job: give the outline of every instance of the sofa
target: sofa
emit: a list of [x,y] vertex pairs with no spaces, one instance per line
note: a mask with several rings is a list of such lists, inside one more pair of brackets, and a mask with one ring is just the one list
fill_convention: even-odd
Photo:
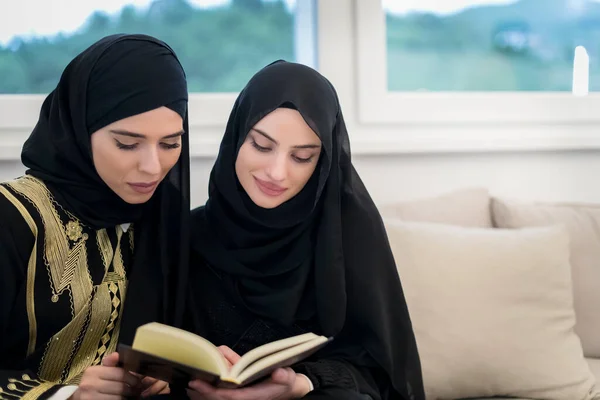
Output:
[[420,354],[427,400],[487,399],[550,400],[581,400],[600,399],[600,249],[600,204],[537,202],[491,195],[486,188],[463,188],[430,198],[379,205],[409,310]]

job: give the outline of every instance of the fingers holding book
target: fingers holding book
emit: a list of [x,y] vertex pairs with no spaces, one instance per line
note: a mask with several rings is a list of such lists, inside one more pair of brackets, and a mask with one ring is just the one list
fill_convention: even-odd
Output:
[[142,380],[142,386],[143,392],[142,390],[141,397],[143,398],[161,394],[170,394],[170,388],[167,382],[150,377],[144,377]]
[[190,399],[195,400],[267,400],[294,399],[301,398],[309,392],[308,386],[305,380],[301,379],[291,368],[278,368],[272,372],[270,378],[259,383],[253,385],[240,388],[230,389],[217,388],[201,380],[194,380],[189,383],[188,395]]
[[223,345],[222,345],[218,347],[219,352],[224,356],[228,363],[228,367],[230,368],[234,365],[240,360],[241,356],[237,354],[237,353],[227,346]]
[[89,367],[85,370],[77,389],[70,398],[74,400],[80,400],[102,398],[108,399],[113,398],[118,399],[123,397],[137,395],[142,380],[121,368],[117,367],[119,358],[116,352],[105,357],[102,362],[102,365]]

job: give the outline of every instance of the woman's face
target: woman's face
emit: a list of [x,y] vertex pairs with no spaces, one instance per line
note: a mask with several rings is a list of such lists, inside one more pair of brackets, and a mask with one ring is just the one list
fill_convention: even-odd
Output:
[[245,141],[239,151],[235,166],[237,177],[240,183],[248,195],[257,206],[268,209],[275,208],[294,197],[303,189],[315,170],[321,153],[321,142],[319,138],[309,126],[298,111],[286,108],[278,108],[259,121],[248,133]]
[[91,136],[92,154],[95,167],[99,175],[110,188],[127,203],[138,204],[147,202],[152,196],[158,185],[177,162],[181,153],[181,137],[184,133],[183,128],[183,119],[178,113],[166,107],[161,107],[153,110],[117,121],[95,132]]

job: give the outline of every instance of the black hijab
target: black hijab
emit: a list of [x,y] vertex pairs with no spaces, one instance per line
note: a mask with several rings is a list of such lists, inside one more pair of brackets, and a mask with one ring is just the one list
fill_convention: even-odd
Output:
[[[134,222],[136,236],[134,265],[127,271],[129,282],[120,338],[126,342],[131,341],[136,328],[143,323],[157,320],[174,325],[180,325],[183,296],[180,289],[187,272],[189,241],[189,152],[187,102],[188,97],[185,73],[172,49],[165,43],[147,35],[109,35],[95,43],[72,60],[65,69],[57,86],[44,101],[37,124],[24,145],[21,158],[29,174],[43,180],[59,203],[87,225],[95,229],[113,227],[119,224]],[[91,135],[97,130],[113,122],[157,108],[166,106],[178,113],[184,120],[181,157],[157,189],[150,201],[145,204],[128,204],[108,187],[96,172],[92,158]]]
[[[193,247],[212,267],[223,272],[238,298],[249,310],[263,317],[286,325],[316,315],[324,334],[340,337],[326,349],[330,356],[342,357],[360,366],[378,365],[386,371],[396,391],[388,398],[418,400],[424,399],[420,363],[413,330],[395,264],[380,214],[351,162],[349,139],[336,92],[328,80],[314,70],[300,64],[278,61],[262,69],[249,82],[235,102],[215,165],[210,175],[209,198],[205,206],[191,212],[194,231]],[[259,120],[280,106],[297,109],[322,142],[322,152],[317,169],[303,190],[294,198],[274,209],[261,209],[250,200],[237,179],[235,169],[237,154],[249,131]]]

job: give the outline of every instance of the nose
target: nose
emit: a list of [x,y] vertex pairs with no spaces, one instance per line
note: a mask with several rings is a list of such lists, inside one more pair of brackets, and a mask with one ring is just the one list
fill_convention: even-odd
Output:
[[274,158],[272,162],[267,171],[268,177],[274,181],[282,182],[287,176],[287,161],[284,156],[279,156]]
[[139,162],[139,171],[149,175],[155,176],[160,175],[161,171],[161,165],[159,155],[157,150],[153,147],[142,153],[141,158]]

